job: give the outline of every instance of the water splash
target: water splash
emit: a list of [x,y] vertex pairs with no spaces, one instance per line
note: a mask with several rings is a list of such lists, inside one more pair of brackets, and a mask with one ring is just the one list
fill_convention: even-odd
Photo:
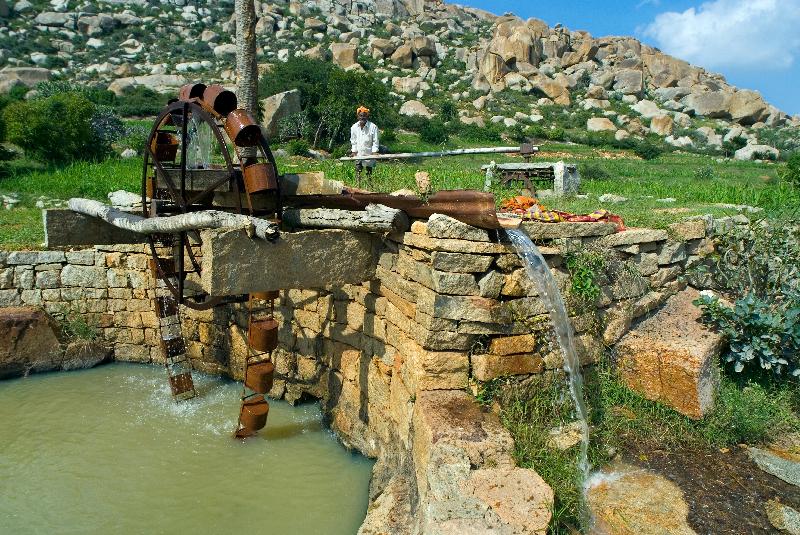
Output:
[[211,161],[211,151],[213,140],[213,133],[209,125],[197,116],[192,115],[189,123],[187,126],[187,134],[189,139],[187,149],[187,169],[209,169]]
[[515,248],[525,267],[528,276],[535,285],[544,304],[549,313],[560,349],[564,358],[564,369],[568,375],[570,392],[574,402],[582,436],[580,449],[579,466],[582,476],[581,482],[584,492],[589,476],[588,449],[589,437],[589,430],[587,412],[583,396],[583,379],[579,358],[575,348],[573,330],[561,295],[557,283],[543,257],[536,246],[526,234],[520,230],[508,229],[506,235]]

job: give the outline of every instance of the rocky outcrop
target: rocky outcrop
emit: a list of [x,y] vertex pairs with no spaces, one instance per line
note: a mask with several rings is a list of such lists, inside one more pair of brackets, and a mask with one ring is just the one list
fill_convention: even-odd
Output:
[[264,98],[261,102],[262,117],[261,124],[265,131],[265,133],[269,139],[275,139],[279,132],[280,121],[290,116],[301,112],[301,96],[299,90],[295,89]]
[[626,465],[617,464],[592,476],[588,485],[587,501],[594,523],[594,533],[601,533],[605,535],[695,535],[695,531],[688,524],[689,509],[681,489],[664,477],[649,471]]
[[58,368],[64,354],[57,333],[57,327],[44,311],[30,307],[13,307],[9,308],[0,308],[0,379],[17,376],[27,375],[30,371],[45,371]]

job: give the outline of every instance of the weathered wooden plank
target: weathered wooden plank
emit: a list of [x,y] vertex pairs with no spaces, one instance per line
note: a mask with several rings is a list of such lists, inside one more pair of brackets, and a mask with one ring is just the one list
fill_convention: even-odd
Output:
[[260,291],[297,288],[322,288],[333,285],[360,283],[374,278],[380,243],[379,238],[367,233],[342,230],[312,230],[282,235],[279,239],[273,242],[250,239],[244,231],[232,230],[210,230],[203,232],[202,288],[211,295],[234,295]]
[[129,244],[142,243],[146,240],[146,236],[133,232],[118,228],[100,219],[74,212],[68,209],[48,209],[43,211],[43,219],[45,231],[45,247],[59,247],[93,245]]

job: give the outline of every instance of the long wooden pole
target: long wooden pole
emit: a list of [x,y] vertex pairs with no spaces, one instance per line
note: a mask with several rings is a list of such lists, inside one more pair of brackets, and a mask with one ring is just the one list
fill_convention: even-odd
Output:
[[[520,153],[520,146],[513,147],[493,147],[462,149],[456,149],[447,151],[433,152],[406,153],[386,154],[376,154],[365,156],[343,157],[339,161],[379,160],[407,159],[429,157],[436,157],[480,154],[509,153]],[[538,151],[538,147],[533,147],[534,152]]]

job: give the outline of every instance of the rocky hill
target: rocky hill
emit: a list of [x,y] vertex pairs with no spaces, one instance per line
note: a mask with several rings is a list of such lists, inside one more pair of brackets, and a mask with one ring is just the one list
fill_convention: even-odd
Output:
[[[535,124],[543,119],[541,108],[558,105],[573,113],[590,111],[584,127],[590,131],[609,131],[618,139],[656,134],[675,147],[722,146],[725,140],[740,138],[749,145],[747,156],[771,151],[764,144],[794,148],[800,116],[791,117],[766,102],[757,92],[733,87],[722,76],[670,56],[629,37],[595,37],[535,19],[525,21],[511,15],[500,16],[435,0],[313,0],[305,2],[256,2],[258,55],[266,73],[268,65],[298,55],[331,60],[346,69],[369,70],[392,88],[404,114],[434,115],[434,100],[447,96],[456,102],[462,123],[502,122],[508,127]],[[192,79],[233,83],[235,59],[233,1],[105,0],[98,2],[67,0],[0,0],[0,93],[21,85],[32,87],[41,80],[58,79],[101,85],[121,95],[137,85],[168,92]]]

